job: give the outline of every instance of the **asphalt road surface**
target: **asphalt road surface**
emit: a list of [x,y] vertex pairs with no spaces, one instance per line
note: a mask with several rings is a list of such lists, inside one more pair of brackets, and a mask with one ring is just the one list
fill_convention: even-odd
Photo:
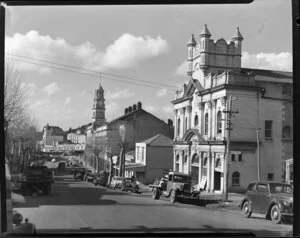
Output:
[[82,232],[161,232],[182,232],[187,233],[191,232],[196,233],[209,232],[236,232],[240,233],[247,232],[251,232],[259,236],[286,236],[291,234],[292,224],[282,224],[276,225],[260,216],[255,216],[252,218],[244,218],[239,211],[229,211],[213,210],[202,206],[180,203],[171,204],[167,199],[157,200],[153,200],[151,196],[147,196],[128,192],[123,192],[93,185],[93,184],[81,181],[76,182],[71,175],[56,177],[53,186],[53,193],[49,196],[26,197],[26,202],[15,209],[36,225],[38,233],[59,232],[59,233]]

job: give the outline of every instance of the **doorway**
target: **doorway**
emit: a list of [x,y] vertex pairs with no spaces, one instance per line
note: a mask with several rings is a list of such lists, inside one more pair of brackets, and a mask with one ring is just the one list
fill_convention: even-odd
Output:
[[216,191],[220,191],[221,189],[221,172],[215,171],[214,174],[214,190]]

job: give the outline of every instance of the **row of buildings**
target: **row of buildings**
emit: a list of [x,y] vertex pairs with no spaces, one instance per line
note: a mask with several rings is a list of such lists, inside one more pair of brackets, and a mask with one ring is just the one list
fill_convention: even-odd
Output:
[[[288,72],[246,68],[241,66],[243,37],[238,28],[230,41],[222,39],[214,41],[206,25],[197,38],[193,34],[187,44],[188,52],[188,64],[186,81],[181,90],[176,92],[175,97],[172,103],[174,107],[174,119],[165,122],[143,109],[141,102],[125,108],[123,115],[107,123],[105,116],[105,104],[104,91],[101,85],[95,92],[92,123],[86,126],[84,132],[77,132],[67,137],[75,144],[84,144],[84,156],[86,160],[91,162],[99,171],[109,171],[113,168],[115,175],[119,172],[121,150],[125,148],[125,168],[127,176],[134,175],[147,183],[152,183],[155,177],[160,177],[164,169],[171,169],[181,172],[191,174],[193,183],[210,192],[223,193],[227,148],[229,148],[228,169],[228,179],[230,191],[245,189],[249,182],[259,177],[263,180],[291,181],[293,154],[293,104],[292,100],[293,86],[292,72]],[[228,143],[228,129],[230,129],[230,143]]]

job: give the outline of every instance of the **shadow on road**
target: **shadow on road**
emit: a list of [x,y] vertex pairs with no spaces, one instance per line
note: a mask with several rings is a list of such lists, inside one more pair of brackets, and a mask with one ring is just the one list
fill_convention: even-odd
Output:
[[139,225],[137,226],[133,226],[132,229],[95,229],[87,227],[83,227],[78,229],[71,229],[49,230],[43,229],[37,230],[38,234],[52,233],[63,234],[71,234],[76,236],[76,234],[97,234],[97,233],[102,235],[106,233],[126,234],[147,233],[154,233],[165,234],[170,236],[170,233],[178,234],[177,236],[188,235],[195,235],[200,234],[201,237],[206,234],[211,237],[214,233],[218,236],[234,237],[241,236],[243,237],[248,236],[258,236],[283,237],[292,236],[292,229],[284,231],[273,231],[261,229],[255,229],[251,230],[247,229],[227,229],[214,227],[209,225],[205,225],[201,228],[171,227],[161,227],[153,228]]

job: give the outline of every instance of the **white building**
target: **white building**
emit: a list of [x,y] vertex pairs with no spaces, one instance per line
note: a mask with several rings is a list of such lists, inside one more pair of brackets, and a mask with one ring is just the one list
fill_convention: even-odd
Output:
[[242,46],[243,38],[238,28],[235,34],[229,42],[221,38],[215,42],[210,39],[211,35],[206,25],[196,41],[193,35],[188,43],[188,62],[187,83],[183,85],[183,89],[177,92],[173,101],[175,116],[175,131],[173,151],[174,160],[173,169],[177,171],[191,174],[194,183],[210,192],[224,193],[224,171],[227,137],[226,124],[228,117],[228,101],[230,94],[234,100],[232,104],[232,110],[238,110],[239,114],[234,114],[232,120],[230,142],[229,172],[228,176],[229,190],[238,190],[245,189],[250,181],[258,178],[258,165],[257,129],[259,132],[260,162],[261,180],[284,180],[285,155],[292,147],[292,105],[291,101],[292,85],[292,73],[266,70],[241,68]]

